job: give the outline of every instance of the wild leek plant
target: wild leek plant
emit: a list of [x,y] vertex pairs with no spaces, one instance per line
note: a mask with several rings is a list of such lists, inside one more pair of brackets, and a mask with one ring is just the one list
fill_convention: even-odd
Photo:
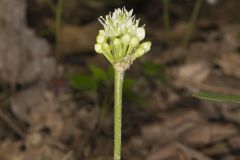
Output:
[[193,94],[193,96],[198,98],[212,101],[228,102],[240,103],[240,95],[238,94],[239,95],[229,94],[219,93],[205,92],[201,92],[199,93]]
[[122,109],[122,89],[125,71],[129,68],[133,61],[142,56],[149,51],[151,46],[151,42],[147,41],[147,42],[140,43],[145,37],[145,31],[144,26],[139,26],[139,21],[141,20],[135,18],[133,14],[133,10],[128,11],[124,8],[122,9],[117,9],[112,13],[111,13],[104,18],[102,17],[99,18],[100,23],[103,25],[104,29],[99,31],[99,33],[96,39],[95,50],[98,54],[103,54],[107,59],[113,66],[115,72],[114,87],[114,160],[121,160],[121,143]]

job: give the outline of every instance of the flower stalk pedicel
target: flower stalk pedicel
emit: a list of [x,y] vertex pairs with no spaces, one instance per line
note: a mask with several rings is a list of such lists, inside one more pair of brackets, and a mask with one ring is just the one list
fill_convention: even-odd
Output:
[[128,11],[124,8],[122,9],[117,9],[112,13],[111,13],[104,18],[102,17],[99,18],[100,23],[103,25],[104,29],[99,31],[99,33],[96,39],[95,50],[98,54],[103,54],[113,66],[115,72],[114,91],[114,160],[121,160],[121,134],[122,112],[122,88],[124,77],[125,70],[129,68],[133,61],[142,56],[149,51],[151,46],[151,42],[149,41],[141,43],[141,42],[145,37],[145,31],[144,26],[139,26],[139,19],[136,19],[133,14],[132,16],[133,10]]

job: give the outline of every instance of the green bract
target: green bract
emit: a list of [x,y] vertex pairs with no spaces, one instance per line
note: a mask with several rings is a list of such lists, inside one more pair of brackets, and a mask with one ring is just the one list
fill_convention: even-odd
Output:
[[150,50],[151,45],[151,41],[140,43],[145,37],[145,31],[144,26],[139,26],[139,19],[136,20],[132,14],[133,10],[128,11],[124,8],[122,9],[117,9],[112,13],[111,13],[104,18],[102,17],[99,18],[100,23],[104,26],[104,30],[100,30],[96,39],[95,51],[102,54],[113,64],[116,69],[126,70],[135,59],[141,56]]

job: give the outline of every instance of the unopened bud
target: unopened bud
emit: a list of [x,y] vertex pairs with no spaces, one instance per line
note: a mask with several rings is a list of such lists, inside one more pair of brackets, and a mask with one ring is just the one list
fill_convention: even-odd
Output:
[[139,27],[138,29],[137,27],[137,37],[139,41],[143,40],[145,37],[145,29],[143,27]]
[[130,40],[130,44],[132,47],[136,47],[139,43],[138,39],[134,37]]
[[99,35],[105,36],[106,35],[104,30],[99,30]]
[[116,47],[120,47],[121,43],[121,40],[117,38],[116,37],[113,41],[113,45]]
[[95,46],[94,47],[96,52],[99,53],[103,53],[102,45],[100,44],[95,44]]
[[140,45],[145,51],[146,52],[148,52],[150,50],[151,46],[151,42],[150,41],[146,41],[148,42],[145,42]]
[[135,59],[142,56],[143,54],[144,56],[145,50],[141,47],[137,49],[133,55],[133,59]]
[[129,43],[130,39],[130,38],[129,34],[124,35],[121,39],[123,44],[127,45]]
[[96,40],[98,44],[99,43],[104,43],[106,40],[105,36],[101,35],[98,35]]
[[109,44],[105,43],[103,43],[102,46],[103,51],[107,53],[109,53],[111,49]]

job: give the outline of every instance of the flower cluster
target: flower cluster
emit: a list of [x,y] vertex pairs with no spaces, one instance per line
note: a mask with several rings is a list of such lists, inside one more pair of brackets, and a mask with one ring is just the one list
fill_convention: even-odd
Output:
[[129,66],[134,60],[150,50],[151,42],[147,41],[147,42],[140,43],[145,37],[145,31],[144,26],[139,27],[139,20],[136,20],[132,14],[134,10],[128,11],[124,8],[122,9],[117,9],[112,13],[111,13],[104,18],[102,17],[99,18],[100,23],[104,26],[104,30],[100,30],[98,35],[96,39],[97,43],[95,45],[95,51],[102,54],[113,64],[115,64],[123,61],[128,63]]

